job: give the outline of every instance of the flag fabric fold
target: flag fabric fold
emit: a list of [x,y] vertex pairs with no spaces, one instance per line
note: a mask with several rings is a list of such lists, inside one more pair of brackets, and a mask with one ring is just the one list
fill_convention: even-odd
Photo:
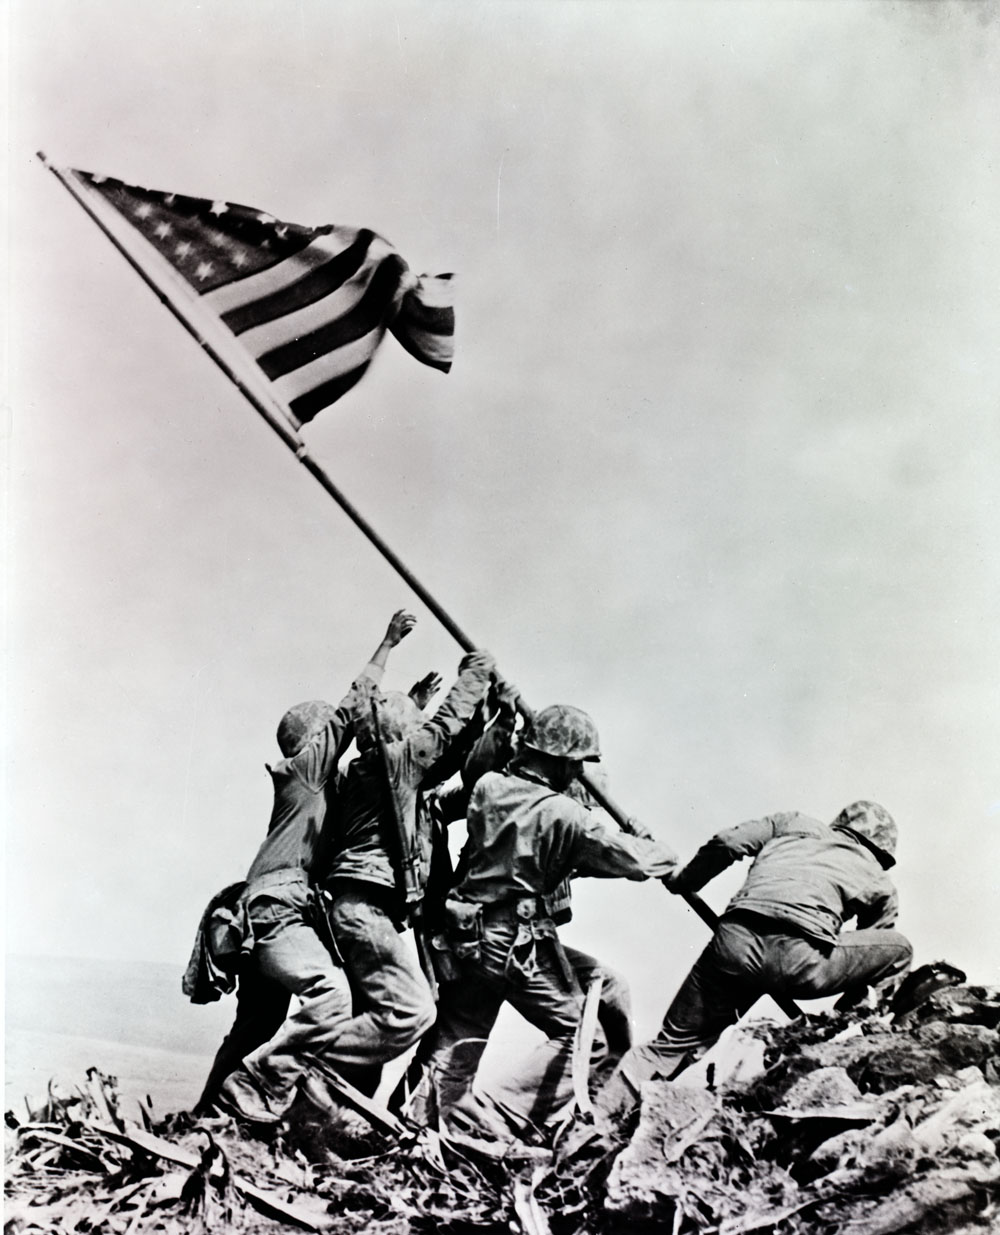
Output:
[[298,429],[352,388],[364,374],[388,329],[418,361],[448,373],[453,359],[454,317],[451,274],[416,276],[392,245],[372,230],[330,225],[311,227],[283,221],[252,207],[142,188],[80,170],[70,172],[83,192],[97,194],[167,261],[205,308],[239,340]]

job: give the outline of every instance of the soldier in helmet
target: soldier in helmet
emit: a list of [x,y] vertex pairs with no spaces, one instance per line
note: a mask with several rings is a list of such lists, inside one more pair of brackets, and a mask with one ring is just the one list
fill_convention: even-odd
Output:
[[[250,867],[241,900],[253,935],[252,952],[240,974],[237,1019],[218,1053],[198,1106],[202,1110],[214,1103],[252,1122],[276,1123],[294,1099],[296,1087],[311,1054],[323,1058],[333,1026],[352,1014],[350,985],[318,933],[311,878],[324,829],[328,783],[334,777],[338,761],[353,738],[354,716],[380,683],[389,653],[411,630],[417,619],[400,609],[393,615],[382,641],[344,699],[336,706],[317,700],[296,705],[283,715],[276,735],[282,759],[268,768],[273,783],[274,801],[268,832]],[[285,1020],[291,994],[298,996],[298,1008]]]
[[[909,941],[894,929],[898,906],[896,890],[886,871],[895,864],[897,825],[883,806],[860,800],[845,808],[830,825],[795,812],[774,814],[717,833],[666,883],[675,892],[695,892],[739,858],[754,858],[745,881],[724,912],[713,938],[674,997],[656,1039],[629,1051],[595,1100],[598,1111],[615,1121],[624,1118],[636,1107],[643,1080],[672,1078],[707,1051],[722,1033],[766,993],[806,999],[842,993],[838,1008],[854,1005],[872,984],[896,982],[910,966],[913,952]],[[855,918],[857,929],[843,931],[843,923]]]
[[[432,716],[426,716],[411,696],[389,691],[354,715],[359,757],[349,766],[340,787],[330,855],[317,875],[331,899],[329,923],[354,994],[354,1015],[340,1022],[330,1034],[328,1060],[357,1087],[372,1095],[378,1086],[383,1065],[409,1049],[434,1021],[434,997],[410,947],[399,937],[413,906],[421,903],[430,872],[431,846],[421,801],[424,782],[472,720],[491,685],[496,665],[491,654],[481,650],[463,656],[456,681]],[[322,1109],[337,1104],[319,1077],[311,1077],[303,1090]]]
[[[577,708],[556,704],[537,713],[524,736],[518,753],[503,772],[485,772],[474,786],[467,813],[468,838],[459,863],[458,881],[446,906],[455,975],[441,986],[437,1022],[431,1032],[430,1067],[435,1079],[439,1118],[446,1124],[467,1121],[494,1131],[519,1132],[542,1125],[573,1096],[570,1066],[573,1036],[585,1001],[578,974],[587,966],[570,963],[550,914],[547,898],[572,874],[641,879],[663,876],[675,870],[676,855],[651,838],[626,835],[606,827],[590,810],[564,793],[588,762],[600,758],[598,734],[591,717]],[[520,1071],[501,1087],[492,1089],[488,1106],[473,1096],[471,1087],[481,1050],[505,1001],[548,1037]],[[592,1065],[598,1067],[608,1049],[600,1028],[595,1038]],[[583,956],[592,973],[600,968],[595,960]],[[466,1040],[475,1040],[477,1049],[461,1049]]]

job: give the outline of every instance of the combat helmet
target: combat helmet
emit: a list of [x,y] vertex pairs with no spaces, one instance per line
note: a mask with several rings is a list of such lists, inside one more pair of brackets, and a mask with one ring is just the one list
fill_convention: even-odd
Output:
[[330,704],[321,700],[314,700],[298,704],[289,709],[280,720],[277,732],[277,742],[282,754],[285,758],[290,758],[299,753],[310,738],[321,730],[336,714],[336,709]]
[[832,827],[851,834],[873,852],[883,867],[888,868],[895,864],[895,854],[898,838],[898,828],[893,818],[885,808],[877,803],[865,800],[859,800],[844,808],[833,822]]
[[599,735],[595,724],[587,713],[570,705],[556,704],[545,708],[535,714],[522,740],[522,746],[553,756],[575,761],[596,761],[600,759]]
[[[383,741],[390,742],[403,738],[423,723],[423,713],[414,700],[405,692],[391,691],[373,697],[379,720],[379,728]],[[373,711],[372,700],[366,699],[358,708],[355,715],[355,737],[360,750],[366,750],[374,745]]]

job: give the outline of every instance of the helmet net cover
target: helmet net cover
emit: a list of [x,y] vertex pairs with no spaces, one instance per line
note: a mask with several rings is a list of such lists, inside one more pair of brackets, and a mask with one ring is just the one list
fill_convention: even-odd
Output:
[[589,715],[580,709],[565,704],[556,704],[545,708],[536,713],[524,736],[523,746],[553,756],[572,760],[595,761],[600,759],[599,735],[595,724]]
[[[405,692],[392,691],[373,696],[379,719],[380,734],[384,742],[398,741],[424,724],[424,714],[413,699]],[[366,750],[375,744],[371,701],[367,701],[355,714],[355,736],[359,749]]]
[[336,707],[322,700],[312,700],[295,705],[286,712],[279,723],[276,736],[279,748],[284,758],[291,758],[302,750],[310,738],[320,731],[336,714]]
[[878,850],[888,866],[894,865],[898,838],[898,828],[891,814],[880,804],[861,799],[844,808],[833,823],[832,827],[850,832]]

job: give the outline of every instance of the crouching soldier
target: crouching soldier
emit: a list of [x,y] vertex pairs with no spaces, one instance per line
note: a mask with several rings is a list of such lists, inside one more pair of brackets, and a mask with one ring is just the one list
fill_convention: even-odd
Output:
[[[909,967],[912,957],[911,943],[894,929],[899,900],[886,870],[894,865],[898,830],[890,814],[878,804],[861,800],[849,806],[829,825],[797,813],[780,813],[739,825],[714,835],[667,884],[675,892],[695,892],[739,858],[754,858],[745,882],[729,904],[712,939],[675,996],[656,1038],[628,1052],[595,1101],[598,1112],[613,1120],[623,1119],[637,1106],[643,1080],[673,1078],[708,1050],[723,1032],[765,994],[810,998],[843,993],[839,1006],[851,1006],[872,984],[896,982]],[[842,931],[844,922],[856,918],[857,930]]]
[[[572,1096],[571,1058],[573,1039],[585,999],[579,975],[597,973],[599,962],[581,953],[568,958],[545,900],[572,874],[641,879],[673,873],[677,857],[652,839],[613,832],[564,792],[580,773],[584,762],[600,759],[597,729],[587,713],[558,704],[537,713],[507,771],[482,774],[473,790],[467,814],[468,839],[459,864],[459,881],[447,903],[455,975],[441,986],[437,1021],[431,1033],[430,1066],[435,1082],[439,1119],[446,1124],[457,1115],[494,1132],[521,1132],[545,1124]],[[489,1108],[473,1097],[471,1088],[481,1051],[505,1000],[548,1038],[505,1085],[491,1089]],[[590,1063],[596,1069],[608,1050],[603,1032],[598,1028]],[[479,1041],[471,1052],[459,1045],[470,1039]]]
[[[321,879],[330,899],[329,922],[354,995],[354,1014],[332,1027],[326,1044],[327,1060],[355,1086],[372,1095],[379,1084],[383,1064],[401,1055],[418,1040],[434,1020],[435,1008],[432,988],[400,932],[419,912],[430,863],[430,843],[422,828],[421,784],[475,714],[490,685],[495,663],[489,654],[480,650],[463,657],[457,680],[433,716],[427,718],[410,696],[391,692],[359,709],[354,719],[359,756],[349,767],[340,788],[331,835],[332,855]],[[320,1079],[313,1076],[304,1087],[305,1094],[320,1107],[336,1106],[336,1094],[330,1095]]]
[[[327,809],[327,792],[340,758],[353,736],[354,719],[380,683],[389,653],[411,630],[417,619],[401,610],[394,615],[377,650],[338,706],[314,700],[289,709],[278,726],[277,741],[283,758],[269,769],[275,796],[268,831],[247,874],[242,900],[253,937],[252,952],[242,972],[236,1023],[221,1047],[199,1105],[202,1109],[213,1102],[234,1115],[261,1124],[276,1123],[292,1103],[299,1080],[313,1058],[326,1059],[334,1026],[351,1015],[351,992],[346,978],[323,941],[310,880],[321,843]],[[287,1020],[283,1019],[292,993],[298,997],[298,1007]]]

